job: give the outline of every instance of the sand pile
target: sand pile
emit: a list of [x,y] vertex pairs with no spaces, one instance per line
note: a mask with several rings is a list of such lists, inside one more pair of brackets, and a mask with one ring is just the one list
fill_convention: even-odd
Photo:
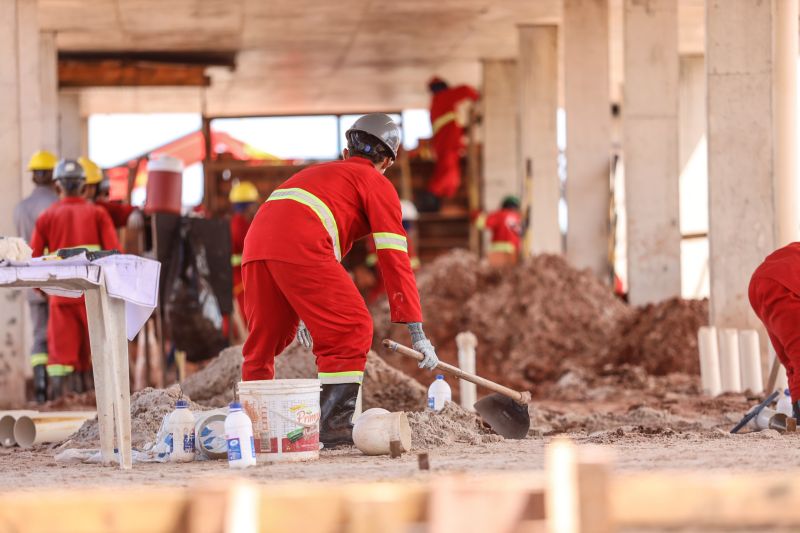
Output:
[[464,443],[474,445],[505,440],[500,436],[492,433],[482,425],[479,418],[473,413],[468,412],[457,404],[448,401],[442,410],[437,412],[427,410],[408,414],[409,421],[412,431],[412,450],[419,450],[447,446],[457,443]]
[[[146,388],[131,395],[132,444],[133,448],[140,448],[149,443],[153,442],[165,416],[173,410],[176,402],[181,396],[180,390],[176,385],[165,389]],[[78,431],[65,443],[65,447],[82,448],[94,448],[99,447],[99,425],[96,416],[94,419],[86,421]],[[189,408],[193,411],[200,411],[204,410],[202,406],[190,401]]]
[[701,326],[708,325],[709,313],[707,300],[685,300],[674,298],[657,304],[645,306],[636,310],[634,314],[621,322],[613,339],[604,356],[605,362],[617,365],[627,363],[642,366],[650,375],[661,375],[676,372],[691,374],[699,374],[699,364],[697,340],[697,331]]

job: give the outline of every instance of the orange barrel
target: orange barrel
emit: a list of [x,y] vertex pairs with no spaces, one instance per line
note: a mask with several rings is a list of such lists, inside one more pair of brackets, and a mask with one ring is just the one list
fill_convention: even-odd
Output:
[[146,198],[144,210],[146,214],[157,213],[167,213],[180,214],[182,205],[182,179],[183,165],[181,160],[170,156],[163,156],[148,161],[148,177],[146,189]]

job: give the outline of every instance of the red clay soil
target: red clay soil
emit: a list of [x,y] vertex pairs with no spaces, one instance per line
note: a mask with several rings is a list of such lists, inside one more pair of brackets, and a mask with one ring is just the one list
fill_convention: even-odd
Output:
[[[613,381],[615,386],[643,385],[649,374],[663,375],[672,372],[698,373],[696,331],[707,319],[707,302],[673,300],[640,309],[632,308],[617,298],[610,289],[588,270],[578,270],[570,266],[563,257],[551,255],[536,256],[516,267],[497,269],[480,262],[466,250],[456,250],[425,266],[417,277],[425,321],[425,330],[442,360],[457,365],[457,349],[454,339],[459,332],[470,331],[478,337],[478,373],[488,378],[522,390],[529,390],[538,398],[550,396],[560,380],[577,376],[581,384],[598,380]],[[415,362],[390,354],[379,345],[383,338],[390,337],[402,343],[410,343],[406,327],[389,324],[388,303],[384,300],[372,307],[375,329],[373,348],[391,363],[426,385],[434,379],[432,373],[416,368]]]

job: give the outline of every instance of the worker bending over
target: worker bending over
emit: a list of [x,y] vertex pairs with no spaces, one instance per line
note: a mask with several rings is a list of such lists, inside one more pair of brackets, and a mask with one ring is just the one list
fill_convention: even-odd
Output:
[[[31,158],[28,165],[35,187],[31,194],[21,201],[15,208],[13,216],[17,234],[30,244],[36,221],[41,213],[58,200],[58,196],[53,179],[53,170],[57,162],[57,156],[47,151],[37,151]],[[44,403],[47,399],[47,378],[46,367],[48,363],[47,329],[48,325],[48,302],[39,290],[27,290],[26,294],[30,312],[33,334],[33,342],[31,347],[30,360],[33,370],[34,393],[37,403]]]
[[307,343],[313,338],[313,349],[322,385],[320,439],[327,447],[352,443],[352,423],[373,331],[371,317],[361,296],[340,261],[349,251],[354,241],[371,233],[374,240],[390,303],[392,321],[407,324],[415,348],[426,356],[419,367],[431,369],[439,362],[434,349],[423,333],[419,296],[409,258],[406,235],[402,225],[400,201],[395,188],[382,174],[394,163],[400,143],[400,129],[386,114],[374,113],[360,117],[346,133],[347,147],[343,152],[344,160],[315,165],[300,171],[274,191],[259,210],[245,239],[242,270],[249,335],[244,347],[243,380],[270,380],[274,378],[274,360],[296,336]]
[[433,135],[432,146],[436,156],[436,162],[434,172],[427,190],[437,199],[452,198],[457,191],[461,183],[461,171],[460,160],[464,147],[464,130],[457,118],[457,107],[463,102],[468,100],[477,101],[480,94],[472,87],[463,85],[452,88],[443,80],[435,76],[429,83],[429,88],[432,94],[430,110],[430,117]]
[[[42,213],[36,222],[31,243],[34,257],[68,248],[86,248],[91,250],[118,249],[119,245],[112,220],[105,210],[84,200],[85,174],[81,165],[76,160],[60,160],[53,175],[61,198]],[[68,380],[76,392],[84,392],[90,383],[91,355],[84,298],[74,298],[50,296],[48,335],[49,357],[47,371],[50,381],[51,396],[54,400],[63,394]]]
[[488,215],[481,213],[477,218],[475,223],[478,229],[491,231],[491,241],[489,251],[489,262],[494,265],[499,266],[517,263],[521,246],[522,218],[520,212],[520,203],[518,198],[514,196],[508,196],[503,199],[500,209]]
[[242,279],[242,255],[244,248],[245,238],[253,219],[259,208],[259,193],[255,185],[248,181],[236,183],[231,189],[229,199],[233,213],[230,220],[231,242],[232,251],[231,260],[233,275],[233,294],[240,312],[244,314],[244,291]]
[[752,275],[749,287],[749,300],[754,311],[764,325],[778,358],[785,368],[794,409],[794,417],[800,420],[800,359],[800,276],[800,243],[794,242],[774,252],[765,259]]

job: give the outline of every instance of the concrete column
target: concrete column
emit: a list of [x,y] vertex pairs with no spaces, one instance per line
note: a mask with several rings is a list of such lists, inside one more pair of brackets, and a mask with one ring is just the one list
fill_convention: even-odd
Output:
[[713,326],[743,329],[757,328],[760,323],[751,310],[748,300],[748,286],[751,273],[776,244],[773,172],[772,2],[748,0],[706,0],[706,49],[708,124],[709,215],[710,227],[711,321]]
[[58,128],[59,132],[59,153],[60,157],[69,158],[76,158],[84,154],[84,138],[85,120],[81,117],[80,100],[80,94],[76,92],[60,92],[58,100],[59,124]]
[[681,266],[680,257],[681,235],[679,225],[678,108],[678,82],[679,76],[677,0],[624,0],[624,90],[623,125],[627,230],[627,264],[630,304],[637,305],[655,303],[681,294]]
[[523,189],[529,196],[528,201],[531,208],[530,253],[562,253],[562,237],[559,225],[558,215],[561,187],[558,171],[557,122],[558,94],[558,28],[554,25],[519,26],[519,89],[521,142],[520,165],[522,176],[526,175],[526,166],[530,160],[532,178],[531,183],[526,183]]
[[679,167],[683,172],[706,133],[706,76],[704,55],[687,55],[680,57],[679,90]]
[[41,95],[41,148],[58,154],[58,66],[56,36],[55,32],[40,32],[39,56]]
[[564,68],[567,147],[567,173],[566,196],[568,212],[567,257],[578,268],[590,268],[605,281],[610,281],[609,251],[610,165],[610,134],[608,4],[607,0],[564,0],[563,15],[564,39]]
[[483,166],[484,188],[483,192],[484,209],[491,210],[496,209],[505,195],[519,193],[521,185],[518,173],[518,157],[519,135],[517,107],[517,65],[515,60],[484,60],[482,64],[483,70],[482,96],[483,112]]
[[[30,181],[24,168],[31,153],[39,147],[39,86],[38,53],[39,41],[36,2],[32,0],[0,0],[0,103],[0,177],[3,193],[0,197],[0,212],[5,213],[0,219],[0,235],[16,235],[11,214],[30,186]],[[25,370],[27,359],[23,350],[23,318],[26,313],[22,291],[3,290],[3,304],[0,308],[0,402],[0,408],[23,405],[25,397]]]
[[775,165],[775,202],[777,221],[777,239],[776,246],[783,246],[799,239],[797,203],[798,199],[797,172],[797,88],[798,45],[800,30],[798,23],[798,0],[775,0],[774,75]]

